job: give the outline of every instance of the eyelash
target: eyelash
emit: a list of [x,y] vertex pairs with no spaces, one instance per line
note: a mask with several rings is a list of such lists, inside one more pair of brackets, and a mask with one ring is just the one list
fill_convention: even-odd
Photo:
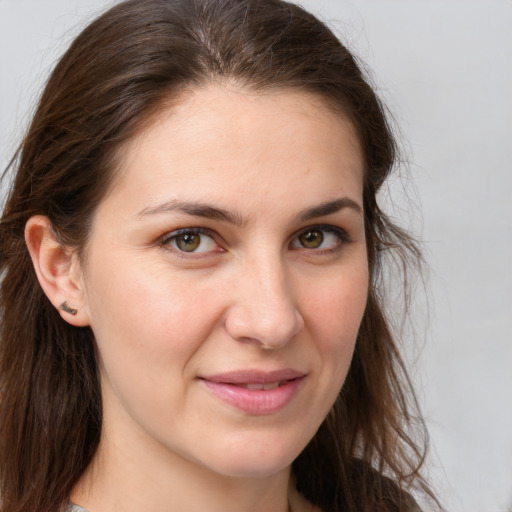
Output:
[[[303,228],[294,234],[288,246],[293,250],[301,250],[310,251],[318,255],[333,253],[341,249],[343,245],[351,241],[346,231],[340,228],[330,225],[314,225]],[[211,253],[212,251],[195,252],[195,251],[188,252],[171,246],[171,243],[181,236],[188,235],[205,235],[211,239],[217,245],[218,249],[212,252],[220,253],[226,251],[215,241],[220,237],[213,231],[206,228],[185,228],[174,231],[164,236],[160,242],[161,246],[172,253],[184,258],[204,257],[203,255]],[[339,239],[334,247],[322,249],[318,248],[308,248],[303,246],[297,247],[292,247],[292,244],[298,240],[300,236],[309,232],[314,232],[316,231],[325,234],[333,234]]]
[[213,252],[225,252],[216,241],[218,237],[215,232],[204,228],[184,228],[172,232],[164,236],[159,244],[167,250],[172,252],[180,257],[186,258],[201,257],[205,252],[187,252],[171,246],[172,241],[177,239],[178,237],[186,235],[205,235],[211,239],[220,248]]
[[[316,231],[321,233],[325,236],[326,233],[335,235],[337,238],[336,246],[322,249],[318,248],[313,248],[309,250],[317,255],[320,255],[333,253],[341,249],[343,245],[351,241],[347,233],[344,229],[330,225],[321,224],[306,227],[295,233],[291,242],[290,245],[302,235],[309,232],[314,232]],[[307,250],[309,249],[303,246],[294,250]]]

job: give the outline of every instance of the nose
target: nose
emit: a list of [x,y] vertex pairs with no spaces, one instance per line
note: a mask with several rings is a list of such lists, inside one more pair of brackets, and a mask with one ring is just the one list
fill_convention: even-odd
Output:
[[233,339],[243,342],[251,342],[259,344],[263,349],[272,350],[284,347],[304,326],[304,320],[297,306],[292,284],[287,277],[281,261],[263,261],[245,265],[240,271],[236,278],[233,301],[227,312],[225,323],[226,330]]

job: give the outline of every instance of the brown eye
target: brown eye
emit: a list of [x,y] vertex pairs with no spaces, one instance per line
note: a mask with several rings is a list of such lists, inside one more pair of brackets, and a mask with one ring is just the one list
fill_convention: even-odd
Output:
[[299,235],[299,240],[301,245],[306,248],[311,249],[315,249],[321,246],[324,240],[324,235],[322,231],[316,230],[308,230]]
[[[318,225],[307,228],[302,231],[297,233],[295,237],[290,244],[290,248],[296,250],[303,250],[314,251],[320,254],[325,254],[341,248],[344,244],[350,242],[345,231],[335,226]],[[314,254],[310,252],[309,254]]]
[[198,234],[190,234],[186,234],[180,235],[175,238],[175,242],[178,249],[187,252],[192,252],[196,250],[199,246],[201,241],[201,236]]
[[179,230],[169,235],[163,242],[166,245],[177,251],[184,253],[205,253],[218,251],[220,248],[215,241],[210,235],[198,230],[196,228],[190,229]]

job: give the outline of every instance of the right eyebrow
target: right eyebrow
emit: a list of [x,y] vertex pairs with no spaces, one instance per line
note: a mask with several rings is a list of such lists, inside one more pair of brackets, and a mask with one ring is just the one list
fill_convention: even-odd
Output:
[[141,219],[147,216],[173,212],[181,212],[189,215],[223,221],[242,227],[245,224],[241,214],[237,212],[232,212],[206,203],[174,200],[173,200],[151,207],[145,208],[135,216]]

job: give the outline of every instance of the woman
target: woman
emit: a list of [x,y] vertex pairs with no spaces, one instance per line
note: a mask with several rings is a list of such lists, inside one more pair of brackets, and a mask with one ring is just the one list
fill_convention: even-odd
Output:
[[395,164],[396,146],[380,103],[352,56],[325,25],[295,5],[276,0],[128,0],[113,7],[83,30],[57,65],[41,97],[34,119],[12,165],[17,171],[1,222],[2,330],[0,361],[0,455],[2,512],[78,510],[102,511],[409,511],[418,509],[408,491],[418,489],[433,495],[419,473],[426,448],[411,429],[415,402],[382,306],[381,261],[390,251],[419,258],[415,243],[380,212],[375,195]]

